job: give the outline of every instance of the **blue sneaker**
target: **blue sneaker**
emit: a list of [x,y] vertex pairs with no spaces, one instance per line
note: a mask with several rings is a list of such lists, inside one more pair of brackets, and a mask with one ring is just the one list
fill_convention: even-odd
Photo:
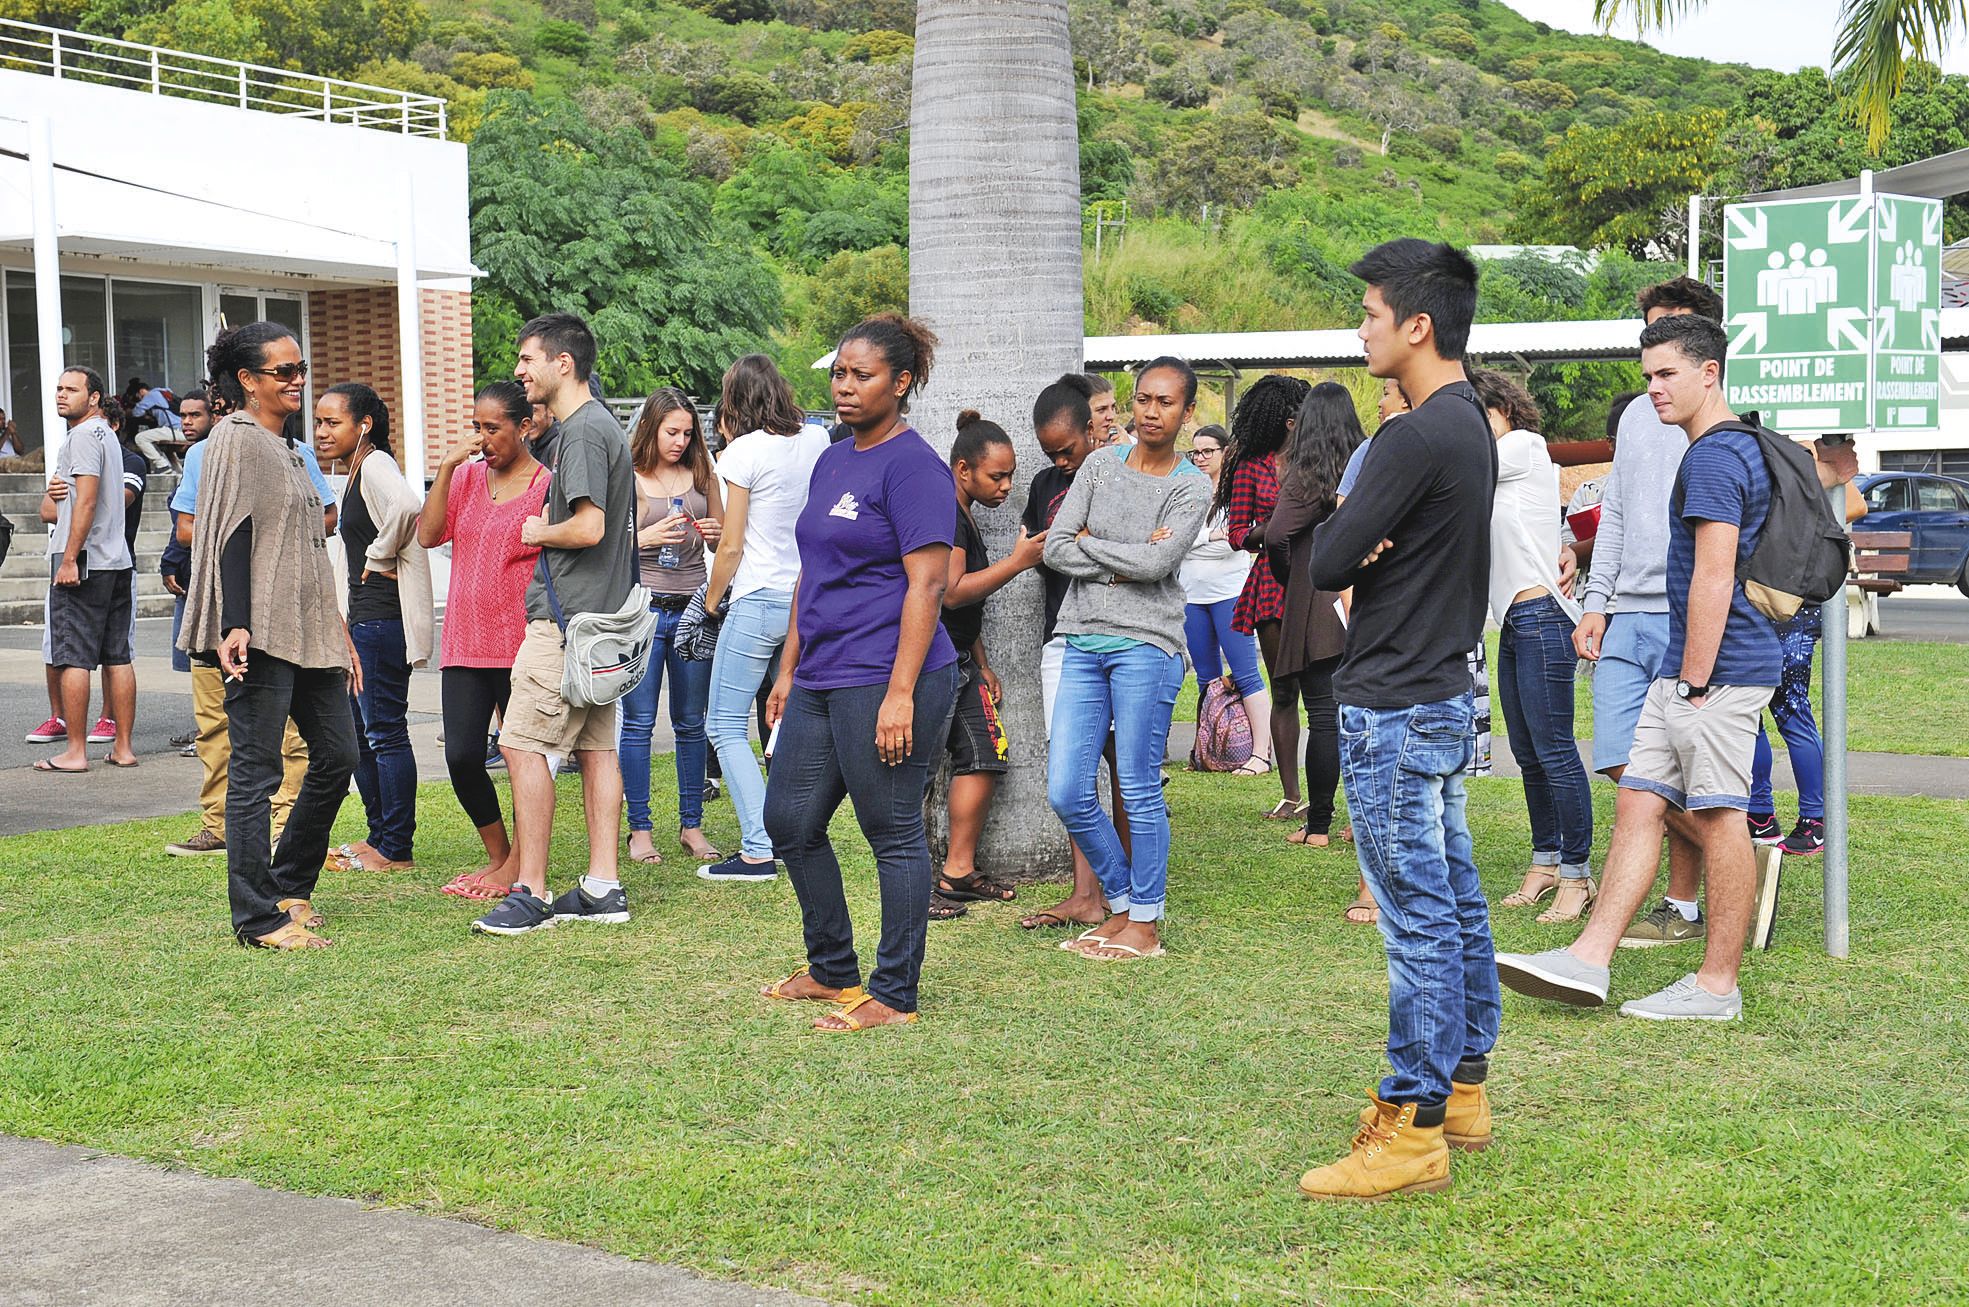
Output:
[[578,883],[553,901],[551,912],[556,922],[584,922],[600,924],[627,924],[630,918],[625,892],[620,884],[598,899],[590,896]]
[[702,865],[697,870],[698,877],[710,881],[755,882],[769,882],[777,878],[777,862],[752,863],[745,860],[742,855],[736,853],[713,863]]
[[515,886],[507,896],[482,917],[471,924],[472,932],[505,936],[518,935],[554,926],[556,918],[554,909],[523,886]]

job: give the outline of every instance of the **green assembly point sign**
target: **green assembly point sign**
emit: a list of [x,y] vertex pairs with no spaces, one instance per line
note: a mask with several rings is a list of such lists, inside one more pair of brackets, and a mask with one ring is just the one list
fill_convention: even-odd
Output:
[[1730,205],[1724,215],[1726,324],[1731,336],[1726,388],[1729,402],[1738,411],[1755,410],[1775,429],[1798,432],[1850,432],[1879,427],[1907,430],[1937,425],[1939,406],[1939,321],[1941,222],[1939,202],[1888,195]]

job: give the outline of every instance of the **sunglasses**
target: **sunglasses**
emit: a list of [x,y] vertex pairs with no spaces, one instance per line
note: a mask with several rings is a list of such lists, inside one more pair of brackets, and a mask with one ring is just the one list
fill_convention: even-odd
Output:
[[246,369],[256,375],[274,378],[284,383],[306,378],[309,371],[309,366],[306,360],[294,363],[286,363],[270,368]]

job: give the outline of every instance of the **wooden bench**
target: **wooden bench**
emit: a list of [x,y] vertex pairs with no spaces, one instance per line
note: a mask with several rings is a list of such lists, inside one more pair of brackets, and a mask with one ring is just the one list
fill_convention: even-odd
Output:
[[1852,570],[1853,584],[1862,591],[1873,595],[1894,594],[1904,587],[1897,575],[1908,572],[1910,564],[1911,532],[1854,531],[1851,535],[1854,550]]

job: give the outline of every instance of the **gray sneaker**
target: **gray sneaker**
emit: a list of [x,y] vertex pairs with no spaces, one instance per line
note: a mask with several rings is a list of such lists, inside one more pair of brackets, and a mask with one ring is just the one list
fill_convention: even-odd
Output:
[[1664,899],[1658,907],[1631,925],[1618,942],[1618,947],[1631,949],[1656,947],[1703,940],[1706,936],[1706,919],[1699,914],[1693,922],[1685,919],[1679,911]]
[[1582,1007],[1598,1007],[1606,1001],[1610,977],[1609,968],[1588,965],[1564,949],[1554,949],[1532,955],[1497,954],[1496,963],[1501,983],[1522,994]]
[[1742,1007],[1741,988],[1735,988],[1727,995],[1715,995],[1701,986],[1693,973],[1648,997],[1624,1003],[1620,1009],[1621,1016],[1655,1020],[1689,1020],[1728,1021],[1740,1019]]

